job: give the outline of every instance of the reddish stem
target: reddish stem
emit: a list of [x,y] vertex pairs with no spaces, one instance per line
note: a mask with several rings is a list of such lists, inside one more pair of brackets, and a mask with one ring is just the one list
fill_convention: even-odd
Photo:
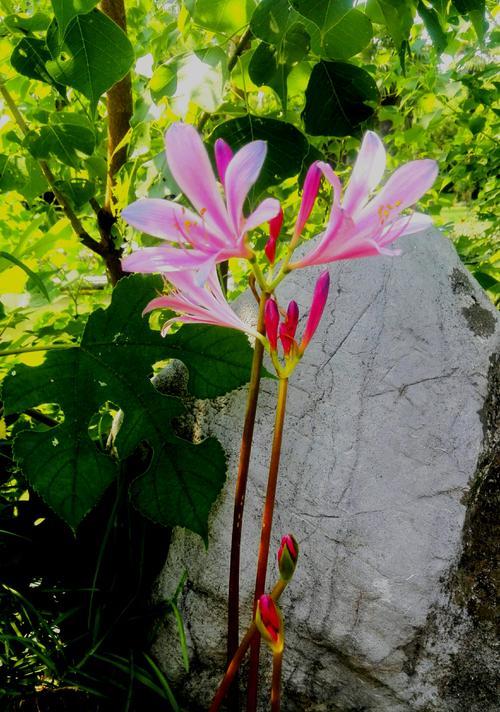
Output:
[[[254,637],[259,637],[255,622],[252,622],[227,668],[224,677],[217,690],[210,708],[209,712],[217,712],[233,680],[249,646]],[[287,584],[283,579],[280,579],[273,589],[271,595],[274,600],[278,601]]]
[[[239,638],[239,590],[240,568],[241,538],[244,507],[249,467],[258,398],[263,357],[263,346],[260,340],[256,339],[254,351],[241,446],[234,505],[228,597],[228,617],[227,656],[228,664],[231,662],[238,648]],[[264,308],[268,296],[264,291],[260,296],[257,330],[261,333],[265,333],[264,318]],[[239,709],[237,680],[235,679],[231,694],[231,709],[236,711]]]
[[280,712],[281,690],[281,675],[282,667],[283,651],[273,654],[272,686],[271,693],[271,712]]
[[[266,496],[262,520],[261,533],[254,598],[254,616],[260,596],[264,593],[269,552],[270,539],[275,501],[285,414],[288,383],[288,379],[282,378],[279,382],[279,387],[272,448]],[[260,650],[260,638],[255,638],[252,642],[249,674],[248,681],[247,712],[256,712],[257,706],[258,684],[258,674]]]

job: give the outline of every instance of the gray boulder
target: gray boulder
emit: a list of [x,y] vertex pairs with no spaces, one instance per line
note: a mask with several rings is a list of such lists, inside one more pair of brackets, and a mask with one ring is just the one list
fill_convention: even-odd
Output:
[[[462,266],[450,242],[434,230],[403,240],[403,257],[362,259],[330,265],[332,290],[321,326],[291,381],[271,549],[276,552],[281,535],[292,531],[302,545],[298,569],[281,602],[287,626],[283,676],[285,712],[341,710],[347,712],[494,712],[500,708],[494,626],[497,620],[499,532],[499,316],[469,273]],[[183,671],[175,625],[164,625],[153,648],[167,674],[177,685],[189,710],[206,710],[225,666],[226,594],[234,486],[246,394],[242,389],[214,402],[196,403],[197,431],[217,436],[228,453],[230,478],[212,513],[208,551],[199,538],[184,530],[176,530],[157,594],[170,597],[185,569],[189,577],[180,602],[186,622],[192,672]],[[265,379],[259,404],[244,525],[241,575],[242,633],[250,619],[262,504],[265,491],[277,382]],[[297,299],[303,315],[308,311],[315,279],[321,269],[294,272],[282,285],[280,302]],[[261,710],[268,709],[269,655],[263,650],[263,692]],[[275,556],[271,556],[268,583],[276,581]],[[238,306],[242,313],[255,312],[245,297]]]

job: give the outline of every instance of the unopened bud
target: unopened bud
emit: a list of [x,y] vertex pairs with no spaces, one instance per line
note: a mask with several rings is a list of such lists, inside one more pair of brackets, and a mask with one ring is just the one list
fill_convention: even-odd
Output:
[[288,582],[293,577],[297,562],[299,550],[298,544],[295,538],[290,534],[283,536],[278,552],[278,563],[280,575],[283,580]]
[[269,645],[274,653],[278,653],[282,652],[284,645],[284,631],[283,620],[279,609],[272,597],[267,594],[263,594],[259,599],[256,612],[255,623],[262,637]]
[[269,226],[270,237],[264,249],[267,258],[271,265],[274,264],[276,253],[276,249],[277,241],[282,227],[284,216],[281,207],[278,214],[268,222]]
[[285,356],[289,355],[295,343],[294,339],[297,327],[299,316],[299,311],[297,303],[295,301],[291,301],[288,306],[285,322],[282,323],[279,328],[279,334]]
[[271,350],[276,351],[277,349],[278,327],[280,318],[278,308],[275,301],[271,298],[266,301],[264,318],[267,337],[271,346]]
[[321,274],[316,283],[315,287],[310,311],[308,319],[300,346],[300,352],[303,353],[315,332],[321,319],[328,296],[330,280],[328,270]]

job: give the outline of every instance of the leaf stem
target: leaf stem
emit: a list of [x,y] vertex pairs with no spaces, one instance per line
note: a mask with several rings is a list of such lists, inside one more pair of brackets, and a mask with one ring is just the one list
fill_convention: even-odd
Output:
[[[254,599],[254,616],[258,600],[265,590],[265,585],[270,541],[280,459],[282,439],[286,407],[288,384],[288,378],[280,378],[279,383],[273,440],[266,496],[263,512]],[[248,680],[247,712],[256,712],[257,706],[258,682],[258,671],[260,651],[260,638],[252,640]]]
[[[217,690],[211,705],[209,712],[217,712],[229,689],[236,675],[238,669],[252,640],[259,635],[254,620],[249,627],[227,668],[224,677]],[[288,584],[281,578],[275,585],[271,593],[271,597],[277,602]]]
[[21,354],[44,351],[61,350],[65,350],[73,348],[78,344],[70,343],[72,344],[58,344],[37,346],[25,348],[13,349],[8,350],[0,351],[0,357],[3,357]]
[[[264,347],[261,341],[256,339],[255,344],[241,445],[234,504],[228,595],[228,613],[227,658],[229,664],[238,648],[239,634],[239,585],[242,524],[249,467],[256,413],[258,399]],[[257,329],[259,333],[263,334],[265,330],[264,321],[264,311],[268,293],[262,292],[260,296]],[[236,684],[233,689],[236,696],[237,690]],[[238,705],[236,701],[236,710]]]

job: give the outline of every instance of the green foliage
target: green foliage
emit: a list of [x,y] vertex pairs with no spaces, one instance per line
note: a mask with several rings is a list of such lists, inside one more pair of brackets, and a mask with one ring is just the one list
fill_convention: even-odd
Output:
[[306,91],[306,102],[303,114],[304,121],[307,132],[314,136],[344,136],[351,135],[359,124],[373,115],[374,109],[366,102],[376,102],[378,98],[378,92],[376,84],[372,76],[364,70],[349,63],[323,61],[314,66]]
[[81,92],[90,101],[92,109],[96,107],[99,99],[103,93],[111,87],[127,73],[132,65],[134,57],[133,47],[126,35],[116,24],[100,11],[95,10],[87,14],[77,15],[67,25],[60,45],[57,31],[49,33],[48,43],[53,58],[45,63],[48,71],[57,83],[71,87]]
[[[368,0],[367,4],[343,0],[141,0],[127,4],[127,34],[102,12],[96,0],[42,0],[25,3],[8,0],[0,25],[0,85],[12,98],[22,123],[3,99],[0,129],[0,333],[6,410],[0,414],[0,447],[7,474],[0,481],[0,541],[3,581],[11,588],[2,592],[0,687],[14,700],[48,687],[85,689],[85,708],[122,709],[127,712],[176,708],[169,684],[147,653],[151,641],[140,637],[152,624],[144,612],[152,583],[164,557],[169,526],[181,523],[205,537],[208,512],[224,480],[225,461],[219,444],[211,438],[197,445],[180,437],[178,414],[186,434],[190,402],[159,394],[149,380],[158,363],[173,358],[183,361],[189,373],[189,397],[212,398],[247,382],[250,352],[245,336],[210,327],[184,326],[163,340],[139,313],[161,284],[153,279],[127,278],[111,295],[103,259],[83,245],[54,194],[54,185],[72,207],[84,230],[98,243],[105,234],[117,251],[155,243],[149,236],[139,235],[119,218],[120,210],[137,197],[182,198],[165,161],[163,133],[178,118],[202,127],[208,147],[223,136],[235,150],[256,137],[268,141],[268,159],[250,202],[272,193],[284,203],[286,227],[297,213],[301,181],[310,162],[323,157],[346,180],[366,128],[383,135],[391,169],[413,158],[428,157],[438,160],[441,175],[421,206],[452,239],[461,258],[495,303],[500,304],[500,247],[497,224],[498,186],[498,80],[490,52],[497,39],[493,5],[483,0]],[[107,185],[107,90],[131,71],[133,115],[121,145],[126,155],[113,187],[113,218],[102,221]],[[179,627],[179,656],[186,660],[176,601],[166,601],[160,615],[174,615]],[[233,295],[247,286],[244,267],[231,263]],[[110,447],[108,441],[117,410],[123,410],[123,422]],[[319,231],[324,214],[311,217],[311,234]],[[55,182],[48,184],[43,162],[47,163]],[[47,551],[52,552],[53,570],[47,571]],[[61,518],[78,528],[76,538]],[[258,232],[255,238],[261,248],[266,235]],[[144,592],[142,599],[126,588]],[[287,249],[285,236],[277,249]],[[147,558],[155,550],[155,565]]]
[[116,289],[110,307],[91,314],[79,346],[60,351],[51,351],[43,364],[35,368],[19,365],[4,380],[3,396],[7,413],[14,413],[47,403],[58,403],[64,414],[64,420],[44,433],[28,430],[18,433],[14,447],[15,457],[30,483],[51,508],[73,528],[77,526],[117,475],[118,463],[97,448],[87,431],[92,417],[106,401],[114,403],[125,413],[115,443],[118,459],[131,456],[140,443],[147,442],[153,453],[147,471],[134,486],[132,494],[139,509],[154,520],[168,526],[186,526],[206,538],[208,513],[225,479],[225,457],[217,442],[210,438],[195,446],[173,434],[170,423],[184,411],[178,399],[159,394],[147,378],[155,362],[174,357],[184,362],[189,370],[191,394],[198,397],[214,397],[247,382],[252,353],[244,334],[225,329],[189,326],[164,339],[141,318],[141,310],[162,286],[159,279],[134,276],[120,282]]

